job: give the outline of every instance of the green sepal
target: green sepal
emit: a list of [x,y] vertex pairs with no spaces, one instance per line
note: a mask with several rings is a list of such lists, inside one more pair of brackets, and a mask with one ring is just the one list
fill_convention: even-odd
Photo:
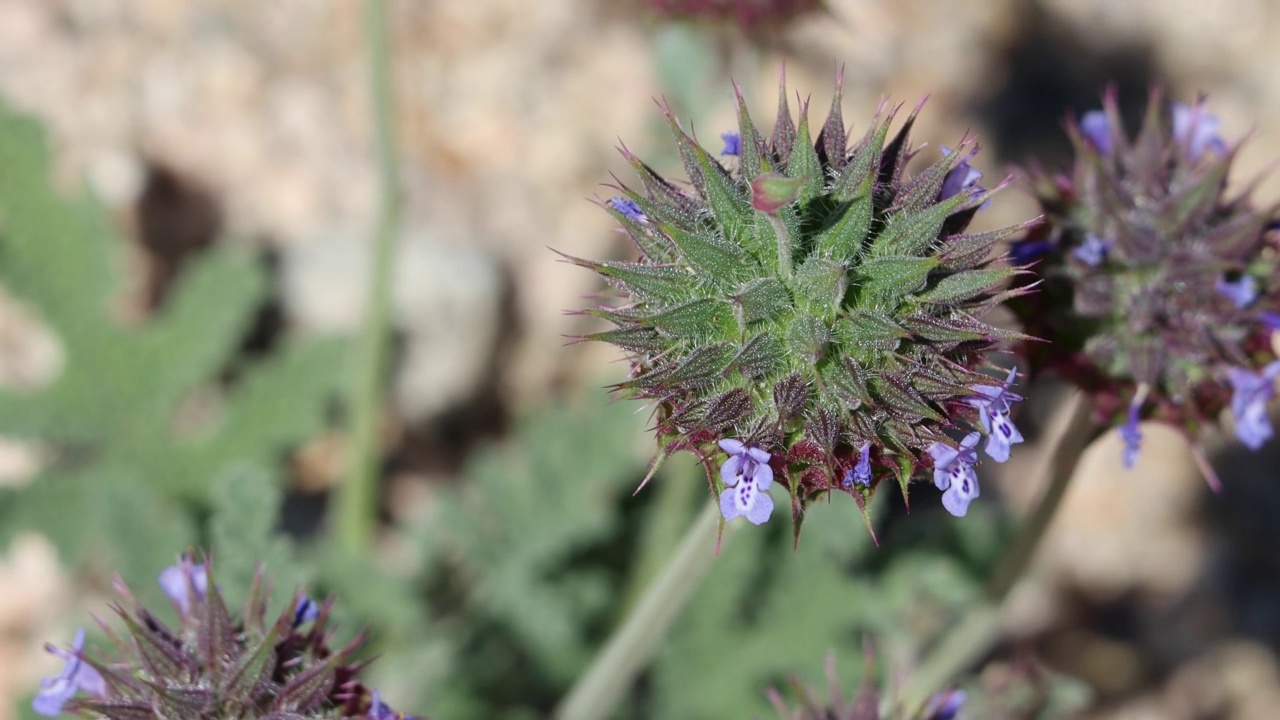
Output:
[[992,249],[998,244],[1011,238],[1023,235],[1036,221],[1031,221],[1017,225],[981,233],[956,235],[948,237],[945,244],[937,256],[940,262],[939,268],[953,270],[962,270],[974,267],[987,260],[992,254]]
[[779,280],[773,277],[762,277],[743,283],[731,296],[740,325],[744,328],[751,323],[776,317],[789,303],[791,299],[785,287]]
[[911,335],[899,326],[889,314],[874,310],[860,310],[852,311],[837,320],[833,332],[841,346],[871,350],[892,352],[896,350],[901,341]]
[[851,263],[861,255],[874,217],[873,188],[873,175],[863,175],[863,183],[857,187],[851,199],[841,202],[838,219],[819,233],[814,241],[814,246],[818,252],[838,262]]
[[902,212],[909,213],[921,212],[937,201],[946,177],[955,167],[962,153],[970,152],[967,143],[963,143],[946,155],[944,159],[931,165],[911,180],[895,198],[893,204],[889,209],[890,213]]
[[974,299],[993,290],[1010,279],[1018,271],[1006,268],[988,268],[958,272],[944,277],[936,284],[916,297],[922,303],[952,306]]
[[772,170],[768,160],[762,154],[763,140],[751,119],[739,84],[735,81],[733,84],[738,114],[740,144],[739,165],[740,171],[747,182],[752,182],[759,174]]
[[808,101],[801,103],[797,134],[792,154],[787,164],[785,173],[788,177],[805,180],[804,185],[800,190],[798,200],[801,208],[806,207],[812,199],[821,192],[825,180],[822,166],[814,147],[814,142],[810,135],[808,115]]
[[878,118],[872,122],[863,138],[850,155],[849,160],[832,188],[832,197],[838,201],[846,201],[865,195],[870,195],[877,179],[879,165],[893,115],[892,111],[882,123]]
[[873,401],[862,368],[849,358],[837,358],[822,368],[822,376],[825,381],[822,385],[824,392],[834,393],[834,398],[842,403],[846,409],[852,410],[863,405],[872,405]]
[[786,338],[789,350],[811,364],[816,364],[822,359],[832,338],[830,328],[818,318],[805,315],[795,317],[787,328]]
[[246,710],[256,694],[255,690],[264,687],[276,665],[275,645],[282,632],[287,632],[288,617],[282,617],[280,621],[273,624],[264,637],[258,640],[251,652],[246,652],[228,675],[220,693],[224,703],[234,712]]
[[808,309],[825,317],[831,317],[842,304],[848,284],[846,267],[841,263],[815,255],[808,258],[798,269],[795,276],[796,287],[800,296],[797,300],[807,301]]
[[673,366],[621,384],[622,387],[635,386],[653,386],[676,387],[690,389],[708,386],[721,377],[737,355],[736,347],[725,343],[698,346]]
[[887,373],[871,377],[868,384],[871,391],[894,416],[907,422],[916,422],[925,418],[938,422],[944,417],[939,413],[907,382],[896,375]]
[[903,454],[896,455],[896,476],[905,505],[909,508],[909,487],[910,481],[915,472],[915,468],[911,458]]
[[634,326],[628,326],[620,328],[588,334],[582,337],[588,340],[605,342],[635,353],[658,353],[665,349],[670,342],[664,338],[653,328]]
[[937,260],[932,257],[888,256],[867,259],[858,269],[858,305],[864,308],[879,309],[894,309],[902,297],[920,290],[928,275],[937,266]]
[[668,124],[676,140],[682,161],[692,183],[702,199],[707,203],[727,239],[738,242],[747,242],[746,232],[750,225],[752,213],[745,189],[734,180],[720,163],[713,158],[695,141],[681,129],[670,112],[665,110]]
[[680,255],[694,271],[698,277],[711,284],[722,287],[730,287],[740,281],[748,278],[755,263],[739,246],[719,238],[687,230],[673,225],[662,225],[661,230],[670,240]]
[[736,322],[732,307],[724,301],[703,298],[664,310],[639,321],[644,325],[656,328],[659,332],[670,336],[686,338],[727,337],[735,334]]
[[883,257],[899,255],[917,255],[933,251],[939,242],[939,236],[948,217],[968,203],[980,203],[985,201],[986,194],[959,193],[922,211],[911,212],[905,211],[890,213],[886,216],[883,228],[870,247],[871,257]]
[[655,265],[617,261],[594,263],[584,261],[577,263],[589,267],[599,274],[619,285],[625,290],[642,299],[656,301],[662,304],[668,304],[689,299],[694,296],[693,289],[698,285],[698,280],[686,270],[679,266],[671,265]]
[[770,376],[780,371],[787,366],[787,352],[774,334],[759,334],[746,341],[743,345],[734,361],[733,365],[747,378],[754,378]]

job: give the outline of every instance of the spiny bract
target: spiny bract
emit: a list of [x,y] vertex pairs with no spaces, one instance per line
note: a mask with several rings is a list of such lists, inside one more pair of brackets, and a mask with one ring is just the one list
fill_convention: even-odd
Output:
[[[972,438],[958,448],[946,431],[980,427],[989,437],[988,452],[1000,461],[1020,438],[1006,416],[1016,396],[1006,390],[1010,380],[979,373],[990,352],[1019,335],[993,328],[980,317],[1011,293],[1002,289],[1017,270],[995,263],[991,249],[1025,227],[975,234],[964,233],[971,219],[992,193],[976,185],[981,174],[967,164],[976,150],[968,140],[911,178],[904,170],[915,153],[908,141],[915,111],[890,140],[893,112],[880,112],[861,139],[849,145],[842,115],[839,77],[831,110],[815,139],[810,132],[807,101],[793,122],[783,81],[775,126],[767,141],[755,127],[737,87],[739,132],[725,134],[725,154],[736,156],[729,170],[687,134],[664,107],[692,190],[665,179],[624,148],[622,152],[640,176],[642,191],[624,187],[607,205],[641,254],[636,262],[573,261],[598,273],[619,290],[622,302],[585,311],[618,326],[586,337],[618,345],[630,354],[633,375],[618,389],[654,403],[661,453],[689,449],[702,459],[726,518],[742,515],[758,525],[773,507],[768,492],[775,475],[791,494],[797,533],[806,503],[827,491],[849,492],[862,508],[881,479],[892,476],[906,493],[907,483],[923,467],[933,466],[949,510],[960,515],[977,492]],[[719,473],[713,471],[718,446],[728,454]]]
[[1277,283],[1277,208],[1255,209],[1245,192],[1228,194],[1227,177],[1239,146],[1229,146],[1218,134],[1219,119],[1205,111],[1202,103],[1165,105],[1159,93],[1153,91],[1140,131],[1132,140],[1126,135],[1113,93],[1106,95],[1103,109],[1090,112],[1068,127],[1077,158],[1070,176],[1031,170],[1033,190],[1044,209],[1045,219],[1013,247],[1021,261],[1037,260],[1043,291],[1012,304],[1029,332],[1050,342],[1027,346],[1034,370],[1055,369],[1091,394],[1101,421],[1122,427],[1125,465],[1135,462],[1141,437],[1139,419],[1153,418],[1180,428],[1190,437],[1230,405],[1240,440],[1256,450],[1272,433],[1265,409],[1280,370],[1269,338],[1280,322],[1280,287]]
[[228,611],[209,563],[196,563],[189,555],[160,574],[159,583],[179,611],[180,626],[170,627],[135,601],[121,579],[115,581],[123,602],[114,608],[125,629],[118,635],[105,623],[99,622],[117,652],[107,660],[84,651],[84,632],[79,630],[71,650],[47,647],[66,662],[61,674],[44,680],[32,706],[37,713],[51,717],[67,714],[112,720],[164,720],[178,718],[197,720],[417,720],[392,710],[356,678],[364,663],[350,660],[362,640],[358,637],[340,649],[330,650],[328,623],[331,601],[320,605],[299,594],[277,618],[267,621],[267,599],[271,592],[259,571],[240,618]]

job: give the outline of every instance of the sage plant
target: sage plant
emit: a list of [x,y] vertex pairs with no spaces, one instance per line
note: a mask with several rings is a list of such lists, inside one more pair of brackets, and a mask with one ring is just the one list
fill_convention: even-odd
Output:
[[1102,109],[1089,112],[1067,127],[1077,156],[1071,173],[1051,174],[1035,167],[1028,172],[1045,218],[1012,248],[1020,262],[1033,263],[1043,291],[1011,303],[1030,333],[1049,342],[1026,345],[1033,370],[1054,370],[1090,394],[1099,422],[1118,427],[1124,441],[1123,464],[1132,467],[1142,447],[1141,420],[1157,421],[1181,430],[1195,446],[1200,431],[1229,407],[1239,441],[1255,450],[1273,434],[1266,409],[1280,366],[1269,338],[1280,323],[1280,287],[1277,278],[1277,209],[1255,207],[1246,188],[1237,193],[1228,189],[1228,177],[1239,147],[1221,138],[1219,118],[1207,112],[1203,99],[1189,105],[1175,102],[1167,105],[1159,93],[1153,93],[1137,136],[1130,138],[1122,124],[1114,95],[1108,93]]
[[330,647],[329,615],[332,602],[318,603],[300,593],[275,617],[267,618],[267,599],[271,589],[259,571],[241,614],[230,613],[213,577],[212,565],[186,556],[159,574],[159,583],[178,611],[179,625],[173,628],[137,602],[119,577],[115,583],[122,600],[114,608],[122,626],[121,633],[99,621],[114,650],[103,654],[86,652],[84,629],[78,630],[70,649],[47,648],[66,663],[59,675],[43,680],[32,709],[46,717],[66,715],[113,720],[165,720],[175,718],[200,718],[210,720],[335,720],[342,718],[366,720],[418,720],[388,707],[377,691],[365,687],[357,677],[364,664],[351,659],[361,637],[336,650]]
[[831,110],[814,136],[805,101],[794,119],[781,81],[776,121],[768,136],[757,128],[738,89],[738,130],[724,135],[719,154],[701,145],[663,108],[689,183],[666,179],[624,147],[621,151],[639,176],[639,188],[622,185],[606,204],[639,253],[634,261],[571,260],[598,273],[618,291],[613,299],[585,312],[617,325],[586,338],[612,343],[628,353],[633,372],[616,390],[652,403],[661,453],[687,450],[701,458],[725,520],[741,516],[758,525],[771,518],[775,483],[786,489],[798,533],[806,504],[828,493],[848,493],[862,509],[883,480],[891,480],[906,495],[910,480],[930,470],[948,511],[960,517],[978,494],[976,444],[986,436],[985,455],[1001,463],[1021,437],[1008,415],[1019,397],[1010,390],[1017,371],[998,376],[986,373],[993,353],[1022,335],[993,327],[981,318],[991,307],[1026,289],[1006,289],[1017,270],[997,261],[992,250],[1025,229],[1021,226],[980,233],[965,230],[993,192],[978,184],[983,175],[971,165],[978,148],[970,139],[931,157],[932,162],[913,175],[906,168],[917,152],[909,138],[919,107],[891,134],[896,111],[882,106],[859,140],[846,135],[838,77]]

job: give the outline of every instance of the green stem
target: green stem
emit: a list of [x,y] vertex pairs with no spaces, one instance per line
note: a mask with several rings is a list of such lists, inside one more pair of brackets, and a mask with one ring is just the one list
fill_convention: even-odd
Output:
[[649,510],[640,540],[638,560],[624,593],[618,617],[625,617],[642,597],[644,592],[663,569],[676,550],[681,530],[689,523],[696,508],[706,496],[701,465],[687,453],[669,458],[651,490],[657,495]]
[[1038,473],[1048,479],[1045,493],[1021,527],[997,565],[989,581],[983,600],[972,606],[961,620],[946,634],[904,686],[900,695],[902,708],[907,710],[906,717],[915,717],[931,695],[946,686],[989,651],[999,639],[1001,609],[1006,597],[1028,568],[1067,490],[1080,455],[1098,433],[1091,419],[1091,406],[1085,397],[1077,393],[1071,400],[1066,419],[1054,445]]
[[635,607],[561,703],[554,715],[557,720],[598,720],[609,716],[641,670],[646,666],[659,645],[713,565],[715,558],[713,547],[720,518],[719,508],[713,503],[708,505],[689,528],[676,551],[662,572],[651,584]]
[[353,381],[349,389],[347,408],[349,416],[349,467],[345,482],[338,488],[335,503],[337,544],[342,550],[357,554],[369,546],[374,534],[380,448],[377,443],[379,418],[384,399],[390,336],[391,302],[391,272],[401,208],[398,159],[394,134],[388,7],[388,0],[368,0],[365,6],[364,29],[369,56],[372,107],[374,116],[379,169],[380,197],[367,302],[367,313],[354,354]]

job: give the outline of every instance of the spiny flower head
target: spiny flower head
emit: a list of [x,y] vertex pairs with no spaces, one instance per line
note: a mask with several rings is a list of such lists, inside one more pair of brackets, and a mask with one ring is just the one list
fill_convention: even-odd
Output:
[[[862,683],[852,699],[846,701],[839,686],[833,654],[828,656],[825,663],[827,688],[826,693],[817,693],[794,679],[792,687],[799,698],[799,706],[791,707],[774,688],[768,692],[768,697],[782,720],[885,720],[890,717],[909,717],[903,712],[887,716],[880,713],[881,697],[874,676],[873,656],[869,648],[866,652],[866,669]],[[966,693],[958,689],[948,689],[931,696],[920,711],[909,716],[915,720],[964,720],[961,712],[966,700]]]
[[[829,117],[813,136],[805,102],[794,121],[783,85],[775,125],[767,139],[759,132],[737,92],[739,128],[723,137],[727,167],[665,113],[690,182],[669,181],[624,148],[641,181],[638,190],[624,185],[606,205],[631,238],[640,257],[632,262],[571,260],[602,275],[618,292],[616,298],[586,312],[618,326],[587,337],[615,344],[630,353],[633,374],[617,389],[653,403],[662,453],[685,449],[701,457],[726,519],[743,515],[756,524],[766,520],[773,505],[767,491],[775,478],[791,495],[797,529],[806,504],[826,492],[847,492],[863,507],[881,481],[891,477],[905,492],[909,480],[936,466],[936,447],[957,448],[953,438],[974,430],[990,436],[987,452],[999,462],[1020,438],[1009,419],[1013,373],[1003,380],[983,372],[990,353],[1019,335],[994,328],[980,318],[1011,293],[1004,288],[1016,271],[995,263],[991,248],[1026,228],[966,234],[970,220],[992,193],[978,185],[981,174],[970,165],[977,149],[967,140],[912,176],[905,169],[916,152],[908,140],[915,112],[890,136],[894,112],[879,112],[860,140],[847,139],[838,81]],[[976,476],[965,497],[977,496]],[[947,505],[960,515],[966,502]]]
[[1091,394],[1101,420],[1121,428],[1126,466],[1134,464],[1141,442],[1140,419],[1155,419],[1173,425],[1192,437],[1226,406],[1235,414],[1237,434],[1246,445],[1256,448],[1272,433],[1264,404],[1274,394],[1275,358],[1269,341],[1274,313],[1280,308],[1280,286],[1277,282],[1276,208],[1257,209],[1245,193],[1231,194],[1226,181],[1238,148],[1221,139],[1218,119],[1206,111],[1203,102],[1165,105],[1159,93],[1153,93],[1137,137],[1125,133],[1113,94],[1106,95],[1103,109],[1089,112],[1067,128],[1077,151],[1072,173],[1052,175],[1035,168],[1028,173],[1046,217],[1012,248],[1015,258],[1036,262],[1043,291],[1011,303],[1030,333],[1050,342],[1027,345],[1034,370],[1055,369]]
[[331,601],[319,605],[304,595],[296,595],[277,617],[267,618],[267,600],[271,590],[259,571],[241,614],[230,613],[214,580],[211,564],[186,556],[160,574],[160,585],[179,611],[180,625],[172,628],[137,602],[119,577],[115,582],[122,601],[114,607],[125,631],[119,634],[100,621],[116,652],[105,657],[85,652],[83,628],[68,651],[48,645],[48,650],[66,663],[60,674],[44,680],[32,706],[38,714],[52,718],[64,714],[112,720],[164,720],[174,718],[201,718],[209,720],[311,720],[315,719],[416,720],[411,716],[394,712],[356,679],[363,663],[350,661],[361,641],[359,637],[340,649],[331,649],[328,625]]

